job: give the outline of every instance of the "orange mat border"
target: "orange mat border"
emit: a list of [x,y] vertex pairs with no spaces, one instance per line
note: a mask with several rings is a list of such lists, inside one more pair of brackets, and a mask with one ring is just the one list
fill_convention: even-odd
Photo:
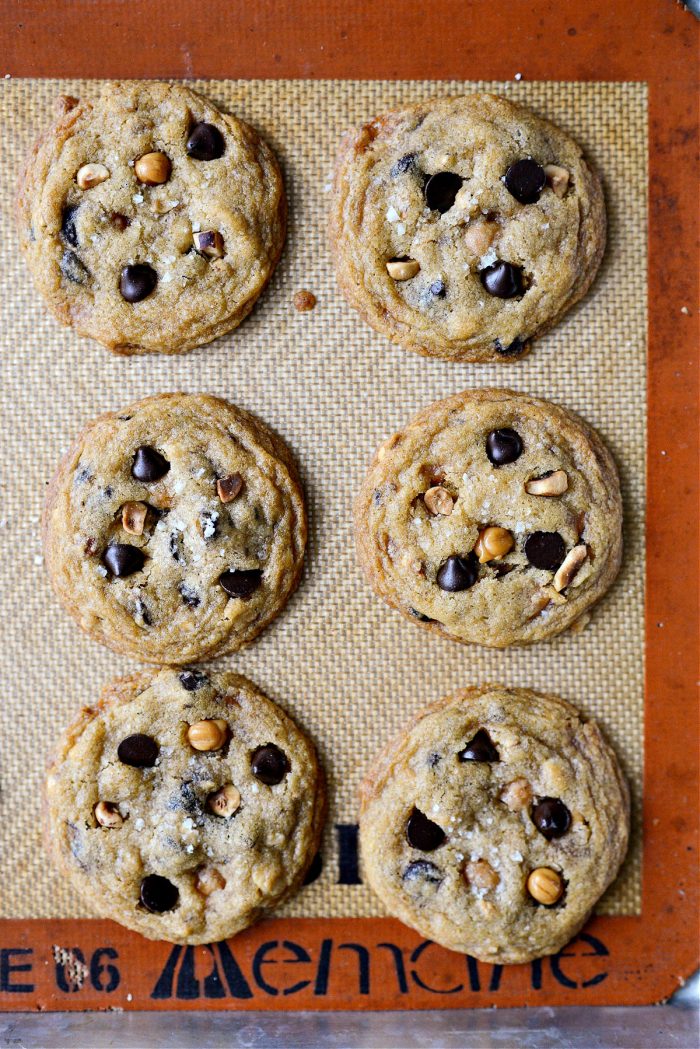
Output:
[[[511,79],[518,71],[529,80],[645,80],[649,87],[649,241],[648,480],[643,891],[640,917],[596,917],[577,940],[554,959],[500,970],[435,947],[392,919],[290,919],[268,921],[222,946],[188,949],[149,942],[107,921],[0,921],[0,1009],[366,1009],[589,1004],[645,1004],[667,998],[698,965],[698,677],[700,626],[698,603],[698,215],[696,211],[698,23],[673,0],[588,0],[584,6],[553,0],[494,4],[488,0],[437,0],[431,5],[388,0],[381,4],[329,0],[250,3],[233,7],[225,0],[208,0],[206,7],[183,0],[105,0],[88,6],[64,0],[1,0],[0,11],[1,73],[29,77]],[[73,965],[53,958],[54,944],[73,949]]]

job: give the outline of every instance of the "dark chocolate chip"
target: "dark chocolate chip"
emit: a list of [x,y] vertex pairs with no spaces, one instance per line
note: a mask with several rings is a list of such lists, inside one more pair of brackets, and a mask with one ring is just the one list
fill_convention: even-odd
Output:
[[431,768],[436,767],[440,763],[441,759],[441,755],[435,752],[434,752],[429,755],[428,759],[428,763]]
[[395,178],[405,173],[414,166],[416,155],[415,153],[410,153],[404,155],[395,162],[390,171],[391,177]]
[[157,481],[167,474],[170,469],[170,463],[158,452],[152,446],[141,446],[136,449],[131,470],[132,476],[137,480],[148,483]]
[[443,171],[430,176],[425,184],[424,194],[427,206],[432,210],[436,210],[443,214],[452,208],[463,181],[457,173]]
[[256,749],[251,758],[251,766],[254,776],[266,785],[274,785],[280,782],[289,770],[289,763],[285,754],[274,744],[269,743]]
[[504,177],[504,184],[512,196],[522,204],[532,204],[538,200],[546,183],[546,177],[544,169],[532,158],[526,158],[513,163],[507,170]]
[[67,249],[63,254],[59,265],[62,275],[72,282],[78,284],[84,284],[88,282],[90,274],[87,268],[74,251]]
[[509,299],[523,294],[524,288],[521,268],[505,261],[498,261],[480,271],[480,279],[487,292],[493,296],[505,299]]
[[119,287],[122,298],[131,303],[136,303],[148,297],[156,287],[158,279],[156,272],[152,267],[146,264],[135,264],[126,266],[121,270]]
[[199,121],[191,130],[186,145],[186,150],[189,156],[200,161],[210,161],[219,158],[224,154],[225,144],[223,136],[217,127],[209,123]]
[[409,613],[420,622],[434,622],[431,618],[412,607],[409,609]]
[[430,819],[422,812],[418,808],[414,808],[407,822],[406,829],[406,837],[409,844],[413,847],[428,852],[436,849],[445,841],[445,833],[441,827]]
[[509,428],[503,428],[492,431],[488,436],[486,442],[486,454],[493,466],[498,467],[515,462],[521,456],[523,449],[522,440],[517,432]]
[[446,296],[446,287],[444,283],[440,278],[429,285],[429,290],[432,296],[442,298]]
[[532,819],[539,832],[548,840],[562,837],[568,830],[571,824],[571,814],[566,805],[559,799],[544,796],[532,809]]
[[261,583],[263,573],[261,569],[241,570],[235,570],[231,569],[224,572],[219,578],[219,583],[227,594],[231,597],[245,599],[251,596]]
[[201,598],[196,589],[183,582],[178,585],[178,590],[185,604],[191,608],[195,608],[199,606],[201,602]]
[[209,679],[207,675],[201,671],[188,669],[179,674],[179,680],[182,686],[186,691],[191,692],[197,691],[208,685]]
[[466,556],[452,555],[440,566],[436,578],[436,582],[441,589],[450,592],[454,592],[466,590],[475,584],[478,578],[479,571],[478,562],[473,552]]
[[147,876],[142,880],[140,888],[140,901],[144,908],[150,912],[158,914],[172,910],[177,906],[179,899],[179,891],[175,885],[166,878],[159,875],[152,874]]
[[158,756],[159,748],[155,740],[149,735],[139,733],[128,736],[120,742],[117,752],[119,760],[124,764],[138,768],[153,767]]
[[402,879],[409,882],[418,881],[425,881],[431,884],[438,885],[443,881],[443,875],[437,866],[429,861],[423,860],[416,860],[409,864],[405,869],[402,875]]
[[74,247],[78,247],[78,239],[77,230],[75,222],[78,205],[68,205],[64,208],[62,218],[61,233],[63,238],[66,242]]
[[494,345],[496,352],[503,357],[515,357],[521,355],[527,347],[526,341],[520,337],[516,337],[509,345],[505,346],[496,338]]
[[515,569],[517,565],[500,562],[491,562],[489,566],[492,570],[496,578],[503,578]]
[[101,560],[114,577],[126,577],[141,570],[144,565],[146,558],[142,550],[129,544],[115,543],[110,543]]
[[557,532],[549,532],[537,531],[528,536],[524,546],[524,551],[529,562],[536,568],[555,572],[560,566],[566,555],[566,545],[562,536]]
[[317,852],[314,857],[307,871],[302,884],[307,885],[317,880],[322,872],[323,866],[322,856],[320,852]]
[[500,759],[498,752],[486,730],[480,728],[475,735],[466,745],[464,749],[458,753],[458,759],[462,762],[470,761],[483,762],[498,762]]
[[179,564],[185,564],[185,559],[181,547],[182,537],[180,533],[174,530],[169,537],[169,551],[174,560]]

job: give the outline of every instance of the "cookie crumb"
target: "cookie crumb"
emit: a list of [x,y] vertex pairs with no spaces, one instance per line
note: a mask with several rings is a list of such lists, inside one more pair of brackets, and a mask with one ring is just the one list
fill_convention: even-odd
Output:
[[306,289],[301,289],[295,293],[293,300],[295,309],[300,312],[306,312],[312,310],[315,306],[317,302],[316,296],[310,291]]

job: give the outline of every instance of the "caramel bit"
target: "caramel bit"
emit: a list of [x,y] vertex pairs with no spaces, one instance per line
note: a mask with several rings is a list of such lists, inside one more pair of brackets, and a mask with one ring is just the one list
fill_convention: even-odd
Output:
[[227,819],[239,809],[241,801],[241,796],[239,791],[234,785],[229,783],[216,792],[209,796],[207,800],[207,808],[214,814]]
[[201,895],[208,896],[214,892],[222,889],[226,886],[226,881],[222,874],[214,868],[210,867],[202,867],[196,873],[195,888]]
[[474,548],[474,552],[478,558],[480,564],[487,563],[492,560],[497,560],[509,553],[514,548],[514,540],[512,535],[508,530],[498,527],[488,527],[480,531],[479,536]]
[[476,861],[468,862],[464,869],[464,877],[470,885],[478,889],[494,889],[498,884],[500,879],[497,873],[486,860],[481,859]]
[[129,501],[122,506],[122,525],[125,531],[131,534],[139,536],[143,534],[148,508],[145,503]]
[[506,786],[501,793],[501,799],[510,811],[520,811],[528,806],[532,800],[533,794],[532,789],[528,781],[524,778],[518,778]]
[[454,505],[454,499],[446,489],[440,486],[434,486],[427,490],[423,496],[425,505],[432,515],[449,516],[452,512]]
[[234,500],[243,488],[243,479],[241,473],[235,473],[218,479],[216,483],[217,490],[220,500],[224,503],[228,503]]
[[301,289],[295,293],[293,300],[293,304],[296,310],[300,312],[306,312],[314,309],[317,302],[316,296],[310,291],[306,289]]
[[187,740],[193,748],[199,751],[211,751],[220,749],[226,741],[228,730],[228,724],[222,719],[214,719],[212,720],[203,720],[190,725],[187,732]]
[[499,228],[496,223],[484,220],[478,220],[471,223],[466,227],[463,238],[466,249],[475,256],[480,257],[486,254],[491,246],[498,232]]
[[547,867],[533,869],[527,880],[527,890],[536,901],[546,906],[553,906],[562,896],[564,889],[563,881],[559,873]]

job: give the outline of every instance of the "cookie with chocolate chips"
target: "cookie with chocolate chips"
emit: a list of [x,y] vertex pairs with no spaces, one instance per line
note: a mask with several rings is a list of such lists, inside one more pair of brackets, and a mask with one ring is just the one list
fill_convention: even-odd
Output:
[[20,242],[37,288],[58,319],[120,354],[180,353],[213,340],[236,327],[250,311],[270,277],[281,252],[286,230],[286,201],[279,166],[272,152],[251,127],[182,85],[143,81],[135,83],[107,83],[95,100],[60,99],[58,120],[37,142],[20,179],[18,205]]
[[491,963],[522,963],[560,950],[578,931],[616,875],[628,848],[630,796],[615,755],[594,721],[586,721],[574,706],[557,697],[526,690],[493,686],[469,689],[441,701],[424,711],[375,761],[363,785],[360,822],[361,851],[366,879],[391,913],[432,941]]
[[496,95],[479,94],[437,99],[383,115],[346,135],[336,165],[330,228],[338,281],[348,301],[377,331],[409,350],[454,361],[515,361],[527,353],[532,340],[551,328],[586,292],[595,275],[605,246],[606,217],[600,181],[583,157],[580,147],[563,131],[526,108]]
[[622,547],[622,509],[619,482],[613,459],[594,430],[571,411],[541,399],[503,389],[469,390],[429,406],[378,449],[355,502],[355,536],[359,561],[376,593],[415,623],[454,640],[496,647],[529,644],[557,635],[574,624],[585,625],[587,610],[605,594],[619,570]]
[[164,394],[144,399],[116,413],[106,413],[88,425],[63,459],[49,487],[43,525],[46,566],[58,597],[83,629],[96,640],[139,661],[170,664],[195,662],[233,652],[254,638],[279,613],[300,580],[306,537],[306,520],[303,497],[294,463],[285,444],[252,415],[219,399],[206,395]]
[[153,939],[192,944],[216,942],[236,934],[282,903],[300,886],[317,852],[325,808],[325,782],[312,744],[288,716],[246,679],[234,673],[204,673],[156,669],[112,682],[94,707],[87,708],[62,736],[47,777],[48,845],[59,867],[91,909]]

